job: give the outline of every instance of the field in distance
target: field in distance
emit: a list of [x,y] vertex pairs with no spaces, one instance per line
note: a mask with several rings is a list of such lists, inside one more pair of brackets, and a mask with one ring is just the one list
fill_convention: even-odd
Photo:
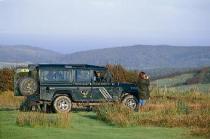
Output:
[[159,88],[163,88],[182,91],[186,91],[188,90],[192,91],[192,90],[204,92],[210,92],[210,68],[204,68],[202,69],[197,71],[193,71],[186,73],[184,73],[172,76],[173,77],[167,77],[159,79],[152,81],[152,85]]

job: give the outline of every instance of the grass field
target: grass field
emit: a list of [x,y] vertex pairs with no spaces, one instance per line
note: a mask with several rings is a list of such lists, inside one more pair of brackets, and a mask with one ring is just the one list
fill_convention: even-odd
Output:
[[189,136],[189,129],[181,128],[172,128],[150,127],[137,127],[121,128],[111,125],[109,125],[101,121],[96,119],[96,114],[92,112],[73,112],[72,115],[71,126],[68,128],[62,129],[64,128],[44,128],[36,127],[38,128],[24,127],[19,127],[16,123],[16,118],[18,111],[13,110],[11,111],[6,111],[0,110],[0,138],[3,139],[60,139],[115,139],[170,139],[203,139],[204,137]]
[[171,87],[171,89],[182,90],[182,91],[193,90],[197,90],[207,93],[205,92],[210,92],[210,83],[206,84],[199,84],[187,85],[183,85],[175,87]]
[[183,74],[172,77],[160,79],[153,81],[152,84],[154,84],[158,86],[159,87],[165,87],[169,88],[167,87],[177,86],[181,84],[185,83],[186,80],[191,78],[193,77],[193,73],[185,73],[187,74]]
[[187,80],[193,77],[194,73],[185,73],[187,74],[183,74],[172,77],[165,78],[156,80],[151,82],[152,85],[159,88],[165,88],[174,90],[175,89],[179,91],[180,92],[182,92],[190,90],[195,90],[203,92],[210,92],[210,83],[203,84],[199,84],[185,85],[184,84]]

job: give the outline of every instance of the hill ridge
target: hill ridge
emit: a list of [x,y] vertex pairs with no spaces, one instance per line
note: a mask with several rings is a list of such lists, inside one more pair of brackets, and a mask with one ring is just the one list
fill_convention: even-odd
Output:
[[210,66],[210,46],[191,46],[193,47],[185,46],[158,45],[141,45],[123,46],[119,46],[111,48],[106,48],[89,50],[85,51],[76,52],[68,54],[63,54],[50,50],[32,46],[24,45],[0,45],[0,62],[4,62],[11,63],[17,62],[40,63],[56,63],[89,64],[97,65],[116,64],[120,64],[129,69],[147,69],[170,68],[178,68],[195,67]]

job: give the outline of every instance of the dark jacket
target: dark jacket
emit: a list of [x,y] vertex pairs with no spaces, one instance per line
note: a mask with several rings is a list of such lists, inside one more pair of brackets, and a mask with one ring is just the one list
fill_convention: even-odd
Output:
[[139,88],[139,99],[149,99],[150,95],[149,87],[150,83],[149,79],[138,79],[137,84]]

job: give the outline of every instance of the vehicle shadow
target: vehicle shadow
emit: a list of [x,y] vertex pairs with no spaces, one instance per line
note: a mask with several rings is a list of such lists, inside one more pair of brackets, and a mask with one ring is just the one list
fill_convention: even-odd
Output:
[[[94,112],[94,110],[89,108],[73,108],[71,112],[74,113],[78,113],[81,117],[88,118],[93,120],[97,120],[97,118],[96,114],[90,113],[88,112]],[[86,112],[86,114],[83,113],[83,114],[80,112]]]
[[97,116],[95,115],[79,115],[85,118],[86,118],[94,120],[98,120]]
[[77,113],[82,112],[92,112],[94,110],[91,108],[84,107],[80,108],[72,108],[71,112]]

